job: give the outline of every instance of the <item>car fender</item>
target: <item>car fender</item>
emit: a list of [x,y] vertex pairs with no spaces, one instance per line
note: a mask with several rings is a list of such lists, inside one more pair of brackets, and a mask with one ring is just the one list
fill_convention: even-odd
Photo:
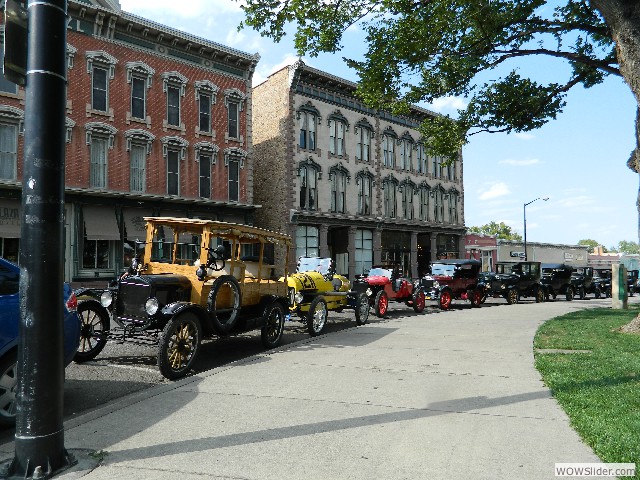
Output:
[[208,313],[204,308],[199,305],[190,302],[180,301],[165,305],[161,311],[162,315],[168,318],[172,318],[187,311],[195,314],[200,321],[202,326],[205,330],[206,333],[210,333],[214,332],[214,328]]

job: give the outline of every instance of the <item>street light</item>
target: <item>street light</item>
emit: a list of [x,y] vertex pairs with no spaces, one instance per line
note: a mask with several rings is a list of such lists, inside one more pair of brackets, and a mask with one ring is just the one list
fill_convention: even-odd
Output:
[[524,212],[524,261],[527,261],[527,240],[526,221],[526,206],[536,201],[541,199],[544,201],[548,201],[550,197],[545,197],[543,198],[539,197],[535,199],[524,204],[523,208]]

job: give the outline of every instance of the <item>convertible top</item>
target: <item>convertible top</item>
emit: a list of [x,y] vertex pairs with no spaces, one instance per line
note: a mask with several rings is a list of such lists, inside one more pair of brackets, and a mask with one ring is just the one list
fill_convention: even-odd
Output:
[[542,269],[569,269],[574,270],[574,266],[565,264],[557,263],[543,263],[541,266]]
[[436,264],[437,263],[441,264],[456,265],[476,265],[481,266],[481,262],[479,260],[469,259],[444,259],[442,260],[437,260],[432,262],[432,264]]

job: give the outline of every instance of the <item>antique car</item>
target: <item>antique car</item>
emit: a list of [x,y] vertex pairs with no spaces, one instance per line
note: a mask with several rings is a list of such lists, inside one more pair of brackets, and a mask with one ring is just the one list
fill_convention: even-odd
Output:
[[393,266],[373,266],[366,276],[358,277],[353,283],[353,289],[359,293],[365,293],[368,298],[368,304],[372,306],[377,317],[382,318],[387,313],[390,301],[398,302],[402,302],[413,308],[415,312],[419,313],[423,312],[425,305],[425,293],[421,286],[415,285],[408,279],[401,276],[397,267]]
[[576,291],[571,279],[574,268],[570,265],[555,263],[542,263],[542,276],[541,283],[545,291],[545,300],[555,299],[559,294],[564,294],[567,301],[573,300]]
[[[17,360],[17,351],[19,339],[20,310],[19,287],[20,270],[18,266],[0,257],[0,426],[9,427],[15,425],[16,415]],[[76,310],[77,299],[70,286],[64,282],[63,289],[63,329],[64,333],[63,342],[63,363],[65,367],[72,361],[78,347],[80,336],[80,323]]]
[[596,299],[600,298],[603,295],[605,282],[596,275],[594,273],[594,268],[589,266],[584,266],[582,267],[575,267],[575,269],[571,275],[571,282],[574,287],[575,294],[580,300],[585,299],[587,294],[593,294]]
[[637,289],[639,277],[638,275],[639,271],[634,269],[630,269],[632,270],[628,270],[627,274],[628,278],[628,296],[633,296],[635,292]]
[[327,322],[329,310],[339,312],[346,308],[355,308],[355,316],[357,325],[363,325],[367,322],[369,313],[369,303],[365,294],[351,291],[350,282],[346,277],[336,274],[334,264],[331,258],[309,257],[299,257],[296,273],[289,275],[288,280],[290,311],[306,323],[309,334],[313,336],[321,334]]
[[[166,217],[146,217],[146,241],[140,245],[128,271],[100,295],[102,311],[98,311],[88,292],[80,292],[87,307],[83,314],[83,336],[79,353],[81,362],[97,356],[107,339],[157,345],[157,362],[161,374],[169,379],[177,379],[188,373],[196,361],[203,337],[224,336],[260,329],[263,346],[273,348],[280,343],[288,309],[286,260],[291,239],[286,235],[250,226],[208,220]],[[103,316],[106,308],[113,324],[105,325]],[[279,264],[271,264],[275,258]]]
[[427,299],[438,301],[439,307],[443,310],[450,309],[453,299],[469,300],[472,307],[479,307],[482,302],[484,294],[484,289],[478,285],[478,278],[480,274],[481,266],[481,262],[477,260],[467,259],[444,259],[432,263],[430,276],[432,280],[432,286],[427,292]]
[[606,298],[611,297],[612,291],[612,268],[595,268],[594,275],[599,279],[602,293]]
[[517,304],[522,297],[531,297],[538,303],[544,301],[544,291],[540,284],[541,271],[540,262],[501,262],[496,265],[496,271],[491,274],[484,273],[479,275],[478,285],[483,291],[484,295],[496,298],[504,298],[508,304]]

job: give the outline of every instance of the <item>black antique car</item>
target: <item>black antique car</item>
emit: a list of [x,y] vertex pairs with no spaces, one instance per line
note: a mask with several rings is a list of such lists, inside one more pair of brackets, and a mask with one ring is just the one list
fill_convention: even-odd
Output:
[[483,290],[486,296],[497,298],[503,298],[510,304],[515,304],[523,297],[532,297],[537,302],[543,302],[545,297],[544,290],[540,283],[541,275],[541,266],[540,262],[501,262],[496,265],[496,272],[481,274],[478,284]]
[[453,299],[469,300],[472,307],[480,307],[484,296],[484,291],[478,284],[479,276],[481,272],[481,264],[478,260],[460,259],[445,259],[432,263],[429,278],[421,279],[421,285],[425,287],[427,300],[436,300],[442,310],[450,309]]
[[[226,336],[260,329],[262,343],[268,349],[280,344],[288,308],[286,260],[291,239],[286,235],[249,226],[206,220],[165,217],[147,217],[147,237],[128,270],[104,292],[81,291],[81,305],[85,310],[79,351],[80,361],[90,360],[98,354],[108,339],[158,346],[157,360],[160,373],[168,379],[176,379],[188,373],[197,358],[203,337]],[[280,265],[270,264],[270,257],[279,259]],[[282,255],[272,255],[276,248],[282,250]],[[99,292],[100,306],[96,302]]]
[[628,296],[633,296],[638,287],[639,271],[634,269],[630,270],[629,269],[627,275],[628,277]]
[[545,300],[555,299],[559,294],[564,294],[567,301],[573,300],[575,293],[575,287],[571,281],[571,276],[574,270],[574,266],[558,263],[542,263],[542,274],[541,283],[545,292]]
[[594,271],[594,268],[589,266],[585,266],[581,267],[576,267],[571,276],[571,282],[574,287],[576,296],[580,299],[585,299],[587,294],[593,294],[596,298],[600,298],[604,293],[604,280],[597,276]]

